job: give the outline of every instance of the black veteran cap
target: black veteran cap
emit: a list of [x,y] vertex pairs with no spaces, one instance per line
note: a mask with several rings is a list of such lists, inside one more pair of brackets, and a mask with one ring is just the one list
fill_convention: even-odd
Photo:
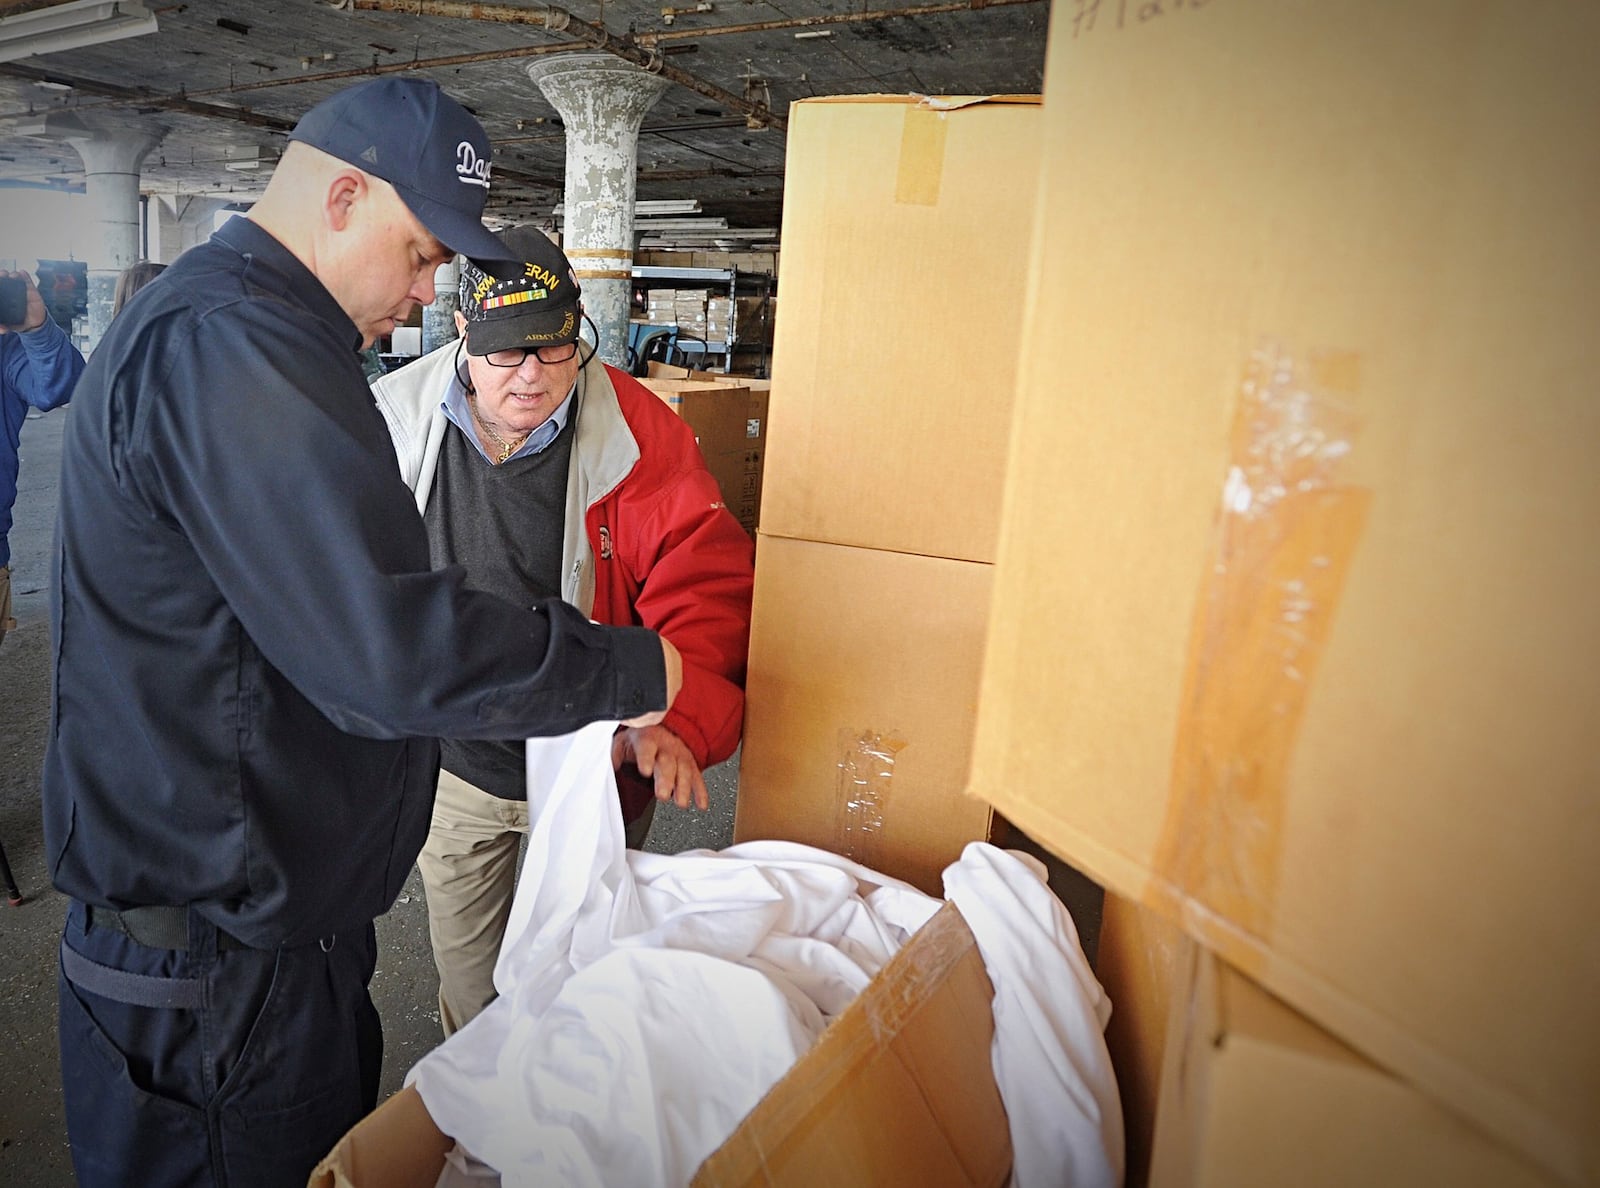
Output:
[[461,254],[491,258],[505,254],[503,245],[481,222],[490,183],[491,147],[479,122],[430,80],[392,75],[351,86],[316,105],[300,119],[290,137],[389,182],[427,230],[446,247]]
[[466,353],[479,356],[501,350],[566,344],[578,339],[580,318],[579,287],[565,254],[537,227],[525,224],[501,232],[504,243],[501,259],[468,258],[462,265],[458,306],[467,323]]

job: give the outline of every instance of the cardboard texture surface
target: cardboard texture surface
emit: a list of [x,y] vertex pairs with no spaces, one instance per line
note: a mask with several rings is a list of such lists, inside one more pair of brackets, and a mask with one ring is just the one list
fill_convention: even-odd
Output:
[[379,1108],[352,1128],[310,1175],[307,1188],[433,1188],[445,1164],[445,1156],[456,1144],[438,1129],[416,1089],[408,1086],[381,1104]]
[[886,1188],[970,1185],[996,1188],[1009,1178],[1011,1151],[1006,1115],[993,1076],[990,1047],[993,1036],[992,989],[973,937],[953,905],[946,905],[908,944],[716,1153],[706,1160],[693,1182],[694,1188],[804,1188],[832,1184],[869,1184]]
[[1145,1188],[1157,1124],[1158,1101],[1174,997],[1187,993],[1195,942],[1174,923],[1158,913],[1114,893],[1106,893],[1103,903],[1095,971],[1114,1007],[1105,1033],[1123,1109],[1127,1154],[1125,1188]]
[[1600,934],[1578,914],[1600,899],[1600,753],[1593,722],[1600,695],[1600,553],[1591,547],[1599,490],[1599,238],[1593,229],[1600,174],[1599,8],[1467,0],[1319,5],[1233,0],[1134,17],[1106,4],[1057,7],[1050,46],[1040,232],[1033,265],[972,786],[1021,827],[1113,890],[1156,906],[1313,1019],[1574,1183],[1600,1184]]
[[776,387],[762,526],[767,534],[992,563],[1037,174],[1040,113],[1036,102],[974,101],[956,111],[935,111],[904,97],[877,97],[801,101],[791,106],[783,223],[783,315],[775,327],[772,372]]
[[[1011,1152],[1007,1120],[991,1067],[993,991],[972,934],[953,905],[946,905],[918,932],[704,1164],[692,1183],[699,1188],[807,1188],[820,1184],[869,1183],[887,1188],[998,1187],[1009,1175]],[[309,1188],[432,1188],[454,1143],[438,1130],[416,1090],[406,1088],[350,1130],[312,1175]]]
[[992,823],[990,806],[963,793],[963,777],[969,761],[992,566],[767,536],[758,539],[745,724],[734,840],[783,839],[827,848],[942,897],[941,873],[969,841],[988,839]]
[[639,381],[670,405],[693,429],[709,470],[718,482],[725,504],[746,530],[754,535],[759,519],[766,440],[768,392],[742,384],[651,377]]
[[1453,1188],[1550,1188],[1555,1183],[1475,1128],[1348,1048],[1207,952],[1194,950],[1178,986],[1160,1111],[1152,1188],[1345,1188],[1414,1188],[1418,1185],[1449,1185]]

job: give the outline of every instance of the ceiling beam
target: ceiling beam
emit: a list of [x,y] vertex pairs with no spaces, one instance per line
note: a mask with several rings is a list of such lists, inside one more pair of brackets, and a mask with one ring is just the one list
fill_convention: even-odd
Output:
[[723,25],[699,26],[637,32],[632,37],[637,44],[647,47],[669,42],[692,41],[707,37],[744,34],[851,24],[870,23],[932,15],[970,12],[1029,4],[1048,4],[1051,0],[950,0],[929,5],[830,14]]
[[[272,131],[286,132],[292,130],[295,122],[253,111],[248,108],[198,102],[184,95],[158,95],[141,88],[128,87],[41,69],[13,62],[0,64],[0,74],[35,82],[46,82],[66,85],[84,94],[90,94],[128,104],[211,118],[225,119]],[[86,104],[74,110],[90,110]]]
[[773,113],[767,103],[755,102],[666,63],[660,51],[640,46],[629,36],[620,37],[601,24],[585,21],[558,7],[524,8],[449,0],[351,0],[355,10],[534,25],[556,32],[579,33],[580,43],[570,48],[605,52],[713,100],[727,108],[745,114],[748,127],[784,130],[787,122]]

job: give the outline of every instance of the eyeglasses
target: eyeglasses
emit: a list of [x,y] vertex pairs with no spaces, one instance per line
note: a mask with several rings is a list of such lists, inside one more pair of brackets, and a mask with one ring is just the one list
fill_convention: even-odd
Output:
[[513,369],[521,366],[529,354],[534,355],[541,364],[552,365],[569,361],[578,354],[578,341],[566,344],[527,348],[515,348],[493,351],[481,356],[489,365],[499,368]]

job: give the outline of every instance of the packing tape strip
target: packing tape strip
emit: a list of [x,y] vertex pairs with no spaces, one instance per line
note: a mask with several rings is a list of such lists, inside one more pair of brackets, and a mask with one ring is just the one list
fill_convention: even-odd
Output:
[[897,203],[930,206],[939,202],[945,152],[947,115],[943,112],[915,105],[905,108],[898,164],[895,199]]
[[836,803],[840,805],[835,850],[844,856],[871,866],[878,839],[884,830],[885,812],[891,796],[896,754],[908,744],[903,740],[889,737],[869,728],[857,731],[842,730],[839,737],[840,749]]
[[[1360,387],[1359,358],[1347,352],[1328,352],[1297,360],[1271,343],[1256,351],[1247,369],[1233,424],[1230,455],[1211,552],[1192,626],[1167,811],[1153,864],[1156,877],[1146,898],[1188,900],[1244,934],[1246,952],[1229,952],[1230,959],[1247,966],[1251,951],[1264,962],[1278,897],[1289,769],[1316,668],[1330,634],[1343,585],[1365,523],[1372,493],[1342,479],[1359,425],[1352,398]],[[1186,917],[1183,904],[1159,904]]]

